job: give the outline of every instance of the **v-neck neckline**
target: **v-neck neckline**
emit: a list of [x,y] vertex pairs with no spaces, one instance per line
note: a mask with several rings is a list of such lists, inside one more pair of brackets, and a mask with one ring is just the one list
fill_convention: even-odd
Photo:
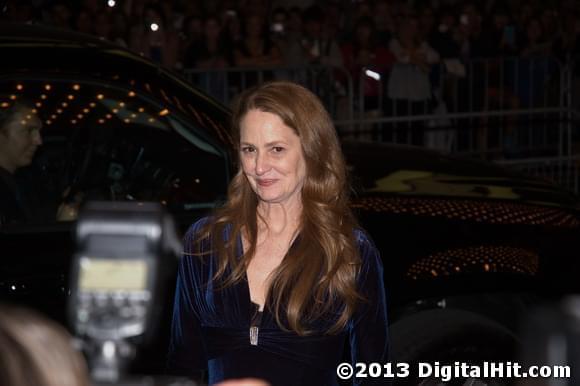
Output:
[[[258,311],[260,311],[260,305],[252,301],[247,272],[245,269],[244,274],[244,279],[243,281],[244,291],[246,295],[245,300],[246,304],[246,308],[248,311],[248,317],[251,325],[252,319],[253,311],[255,307],[254,305],[258,305]],[[242,256],[244,252],[243,242],[241,232],[240,233],[237,238],[237,259],[239,260]],[[265,309],[265,304],[262,311],[262,313]]]
[[[247,270],[244,270],[244,276],[243,285],[245,286],[244,290],[246,294],[246,303],[249,317],[251,320],[251,315],[253,311],[254,305],[261,306],[252,300],[251,295],[249,284],[249,278],[248,280]],[[244,249],[241,231],[237,237],[237,259],[239,260],[242,256],[244,252]],[[293,248],[294,248],[300,237],[300,232],[294,238],[286,254]],[[266,295],[265,304],[261,308],[263,309],[258,308],[258,311],[264,313],[266,312],[266,306],[268,298],[268,295]]]

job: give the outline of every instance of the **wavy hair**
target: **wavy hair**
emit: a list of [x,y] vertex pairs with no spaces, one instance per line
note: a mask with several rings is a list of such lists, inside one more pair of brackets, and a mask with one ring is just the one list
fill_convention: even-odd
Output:
[[[254,109],[275,114],[299,136],[306,165],[306,176],[301,193],[303,207],[300,221],[298,242],[289,251],[272,275],[267,297],[268,306],[282,330],[291,330],[300,335],[307,335],[313,332],[310,327],[319,320],[329,320],[333,323],[325,331],[330,334],[339,332],[345,327],[361,297],[356,288],[356,279],[360,266],[360,258],[354,234],[356,222],[349,206],[349,187],[344,159],[332,120],[317,97],[305,88],[294,83],[278,81],[264,84],[246,91],[239,96],[234,105],[232,118],[233,140],[239,155],[240,151],[240,123],[247,112]],[[258,231],[257,198],[239,164],[238,171],[228,187],[228,199],[224,206],[216,210],[212,219],[200,233],[197,242],[210,238],[218,256],[218,269],[214,277],[224,287],[244,280],[247,267],[256,250]],[[236,255],[237,241],[243,232],[249,243],[248,247],[239,260]],[[229,229],[229,237],[224,244],[223,234]]]

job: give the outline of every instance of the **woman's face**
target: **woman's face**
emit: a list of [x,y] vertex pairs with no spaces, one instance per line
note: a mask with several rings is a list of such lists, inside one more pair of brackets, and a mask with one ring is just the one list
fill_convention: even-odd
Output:
[[262,202],[269,203],[287,203],[301,199],[301,191],[306,175],[306,165],[300,139],[293,129],[285,125],[279,116],[268,112],[252,109],[245,114],[240,124],[240,158],[243,171],[255,193]]

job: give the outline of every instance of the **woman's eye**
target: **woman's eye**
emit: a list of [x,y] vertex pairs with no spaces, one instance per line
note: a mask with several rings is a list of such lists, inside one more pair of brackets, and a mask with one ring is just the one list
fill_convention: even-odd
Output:
[[285,149],[282,147],[273,147],[273,151],[277,153],[281,152]]
[[255,148],[247,146],[242,148],[242,152],[247,153],[253,152]]

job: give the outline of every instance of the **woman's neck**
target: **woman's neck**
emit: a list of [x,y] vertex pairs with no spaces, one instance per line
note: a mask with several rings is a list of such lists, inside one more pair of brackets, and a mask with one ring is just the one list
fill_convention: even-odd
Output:
[[302,206],[301,202],[293,201],[295,202],[277,203],[260,203],[257,209],[259,217],[258,228],[261,231],[265,231],[272,235],[277,235],[288,232],[294,233],[298,228],[301,221],[302,210]]

